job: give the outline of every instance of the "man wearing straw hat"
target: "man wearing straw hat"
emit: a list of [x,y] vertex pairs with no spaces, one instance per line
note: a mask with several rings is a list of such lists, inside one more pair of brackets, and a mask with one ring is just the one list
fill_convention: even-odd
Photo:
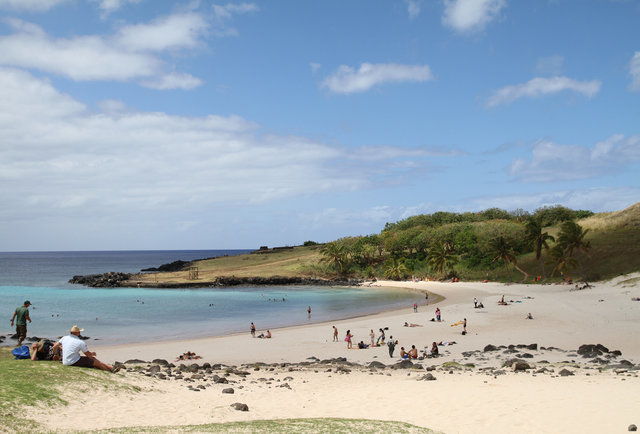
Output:
[[74,366],[89,368],[94,368],[106,371],[117,372],[121,369],[121,365],[112,366],[104,363],[95,358],[96,353],[89,351],[85,342],[80,337],[80,333],[85,330],[80,328],[75,324],[70,330],[70,335],[62,337],[54,346],[54,352],[62,345],[62,357],[63,365]]

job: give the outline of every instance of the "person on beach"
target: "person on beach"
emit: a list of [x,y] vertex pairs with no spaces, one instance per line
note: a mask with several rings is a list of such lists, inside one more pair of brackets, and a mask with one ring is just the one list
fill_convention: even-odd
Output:
[[393,336],[390,336],[390,338],[388,344],[387,344],[390,357],[393,358],[393,355],[397,341],[395,341],[393,340]]
[[56,361],[60,360],[60,353],[59,348],[54,350],[54,343],[48,339],[44,339],[39,341],[32,344],[31,349],[31,360],[34,361],[39,360]]
[[371,328],[370,333],[371,346],[374,347],[375,345],[375,334],[373,330]]
[[467,320],[468,319],[464,318],[463,323],[463,330],[464,334],[466,334]]
[[27,331],[27,320],[30,324],[31,322],[28,309],[31,304],[29,300],[26,300],[23,304],[23,306],[17,307],[11,319],[11,326],[14,327],[14,319],[15,321],[17,338],[18,342],[17,346],[21,346],[23,341],[26,337]]
[[418,355],[418,352],[415,346],[416,345],[412,345],[411,350],[409,350],[408,354],[409,358],[413,359],[417,359]]
[[474,303],[474,308],[477,308],[478,306],[478,299],[474,297],[473,301]]
[[307,310],[308,314],[309,319],[311,315],[311,308],[309,305]]
[[112,366],[102,362],[95,358],[96,353],[89,351],[85,342],[80,337],[80,333],[85,330],[80,328],[75,324],[70,330],[70,335],[62,337],[59,341],[54,344],[54,351],[59,351],[59,348],[62,347],[62,359],[63,365],[98,369],[115,373],[121,369],[121,365]]
[[417,303],[414,303],[413,306],[414,313],[417,313],[417,309],[418,307]]
[[252,337],[255,338],[256,328],[253,322],[251,322],[250,327],[250,332]]
[[441,320],[441,312],[439,308],[437,308],[435,312],[436,316],[436,319],[439,323]]
[[400,351],[400,355],[401,359],[405,359],[409,358],[409,356],[407,352],[406,352],[404,347],[401,347]]
[[348,349],[352,349],[352,339],[353,335],[350,332],[350,330],[347,330],[345,340],[347,343],[347,347]]
[[378,330],[380,331],[380,335],[377,340],[377,345],[381,345],[385,343],[385,333],[383,329],[381,328]]
[[436,342],[434,342],[432,343],[431,354],[433,356],[437,356],[439,353],[438,346]]
[[335,325],[334,327],[333,325],[333,340],[334,342],[338,342],[338,330]]
[[533,317],[531,313],[528,313],[526,317],[526,319],[533,319]]

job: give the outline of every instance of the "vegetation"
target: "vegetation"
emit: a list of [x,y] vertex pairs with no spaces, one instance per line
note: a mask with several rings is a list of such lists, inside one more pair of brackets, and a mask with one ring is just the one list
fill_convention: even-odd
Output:
[[401,422],[358,419],[324,418],[308,419],[259,420],[248,422],[236,422],[180,426],[156,427],[144,427],[123,429],[101,430],[95,432],[108,433],[141,432],[174,433],[202,432],[225,433],[298,433],[302,434],[335,433],[360,433],[364,432],[375,433],[391,432],[395,433],[436,434],[436,431]]
[[99,388],[115,390],[122,389],[133,392],[140,389],[119,384],[111,378],[112,374],[96,370],[81,369],[64,366],[60,363],[28,360],[15,360],[11,354],[11,348],[0,348],[0,394],[2,401],[0,408],[0,426],[12,432],[32,432],[40,430],[38,423],[19,410],[28,406],[50,407],[67,404],[65,397],[60,394],[60,390],[64,389],[67,384],[73,383],[73,390],[80,392],[84,391],[91,392]]
[[[557,280],[577,274],[588,282],[640,270],[640,202],[623,211],[597,214],[583,210],[572,210],[561,206],[543,207],[531,213],[522,210],[506,211],[494,208],[475,213],[438,212],[431,214],[413,216],[394,223],[387,223],[381,233],[355,237],[345,237],[322,245],[308,240],[304,245],[286,249],[276,249],[250,254],[197,261],[198,279],[190,282],[206,284],[221,276],[252,277],[295,276],[329,278],[367,278],[382,277],[396,280],[410,278],[448,279],[454,277],[469,280],[484,280],[508,281],[524,279],[539,281]],[[156,282],[188,283],[188,269],[179,272],[146,274],[135,278],[143,284]]]

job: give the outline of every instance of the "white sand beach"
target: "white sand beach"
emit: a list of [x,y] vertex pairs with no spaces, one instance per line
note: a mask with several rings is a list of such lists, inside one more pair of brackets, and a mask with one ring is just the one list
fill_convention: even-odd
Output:
[[[448,433],[545,432],[624,432],[630,424],[640,425],[640,381],[637,375],[640,359],[640,302],[631,299],[640,296],[640,273],[594,283],[594,287],[574,292],[569,285],[538,285],[467,282],[452,283],[379,281],[374,285],[415,289],[420,303],[416,314],[410,305],[404,310],[327,323],[272,330],[273,339],[256,339],[247,334],[202,339],[115,346],[89,345],[105,362],[164,359],[177,365],[176,356],[190,350],[203,358],[183,363],[222,364],[222,369],[199,374],[186,373],[177,379],[172,374],[159,379],[154,373],[146,376],[129,369],[116,374],[120,382],[141,386],[141,393],[110,392],[84,393],[64,408],[37,411],[50,429],[86,429],[137,426],[176,425],[283,418],[338,417],[402,421]],[[440,348],[441,357],[414,361],[422,369],[376,369],[332,363],[310,363],[310,356],[322,360],[342,357],[361,366],[376,361],[389,365],[398,363],[400,347],[422,349],[435,341],[456,342]],[[343,335],[350,328],[354,342],[370,342],[369,331],[388,327],[387,335],[399,340],[394,359],[389,357],[387,346],[348,350]],[[609,351],[596,360],[575,354],[581,344],[603,344]],[[501,367],[505,360],[522,356],[533,368],[520,373]],[[211,374],[225,375],[224,366],[237,366],[249,375],[227,374],[228,384],[213,383]],[[426,304],[424,290],[445,296],[445,300],[436,304]],[[249,412],[241,412],[229,407],[234,401],[248,404]],[[473,363],[473,368],[461,369],[443,362]],[[466,317],[468,334],[461,335],[462,325],[451,326]],[[431,321],[437,307],[442,311],[443,322]],[[339,342],[332,342],[332,325],[339,329]],[[427,374],[428,367],[436,381],[417,381]],[[474,296],[484,304],[484,309],[474,309]],[[568,377],[558,375],[562,368],[575,374]],[[233,387],[235,394],[222,394],[222,388]],[[497,351],[483,351],[488,344],[500,347]],[[507,346],[537,344],[535,349]],[[276,365],[253,368],[256,362]],[[405,322],[422,325],[418,327],[402,327]],[[497,304],[503,295],[507,305]],[[198,392],[192,391],[198,384],[203,386]],[[612,350],[622,351],[619,357]]]

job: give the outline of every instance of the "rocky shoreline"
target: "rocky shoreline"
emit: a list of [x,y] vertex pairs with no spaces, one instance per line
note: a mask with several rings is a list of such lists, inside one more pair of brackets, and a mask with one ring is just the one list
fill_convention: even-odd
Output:
[[[144,288],[217,288],[240,286],[281,286],[294,285],[317,286],[358,286],[364,281],[360,279],[325,279],[302,277],[297,276],[293,277],[278,276],[264,277],[258,276],[250,277],[220,276],[209,282],[184,282],[180,283],[168,282],[144,282]],[[133,287],[140,286],[135,277],[140,274],[116,272],[107,272],[107,273],[87,275],[77,275],[72,277],[69,281],[69,283],[101,288]]]
[[[470,374],[488,375],[495,378],[501,375],[521,375],[561,377],[580,375],[590,376],[602,374],[623,377],[638,377],[640,365],[626,360],[617,360],[622,354],[618,351],[611,351],[600,344],[587,344],[580,346],[578,350],[570,351],[552,347],[539,347],[536,343],[504,346],[487,345],[484,349],[462,353],[462,359],[436,363],[444,356],[427,357],[411,360],[399,360],[395,358],[388,364],[378,361],[362,364],[350,362],[344,357],[340,357],[322,360],[316,357],[309,357],[307,361],[296,363],[245,363],[238,366],[207,362],[199,364],[192,360],[176,360],[178,365],[163,359],[148,361],[136,359],[124,361],[124,371],[165,381],[180,382],[190,391],[197,392],[213,388],[224,394],[230,394],[251,384],[256,384],[266,388],[276,387],[294,390],[297,380],[295,372],[303,371],[326,374],[330,377],[351,374],[414,376],[416,381],[436,381],[439,375]],[[543,360],[535,361],[527,360],[542,352],[565,352],[568,358],[579,358],[583,360],[566,360],[554,363]],[[247,404],[237,403],[240,411],[249,411]]]

